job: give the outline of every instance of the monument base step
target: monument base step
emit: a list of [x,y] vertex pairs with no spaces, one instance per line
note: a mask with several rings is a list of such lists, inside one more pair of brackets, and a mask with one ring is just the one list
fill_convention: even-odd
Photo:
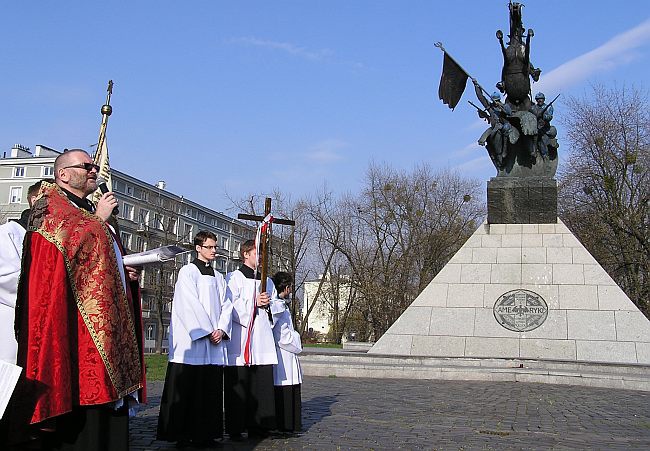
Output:
[[375,354],[355,354],[343,352],[321,354],[314,352],[305,352],[299,356],[303,374],[310,376],[335,377],[355,377],[401,379],[457,380],[525,382],[626,389],[650,392],[650,365],[630,364],[623,365],[619,364],[566,361],[482,358],[455,358],[381,355]]

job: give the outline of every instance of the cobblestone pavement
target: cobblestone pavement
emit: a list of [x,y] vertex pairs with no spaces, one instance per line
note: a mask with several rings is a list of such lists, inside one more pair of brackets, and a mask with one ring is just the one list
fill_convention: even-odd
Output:
[[[524,383],[336,378],[306,377],[302,387],[303,401],[303,432],[291,437],[272,437],[259,441],[233,442],[226,438],[213,449],[244,450],[312,449],[319,450],[378,449],[420,449],[453,450],[488,449],[494,450],[517,449],[650,449],[650,393],[623,390]],[[131,450],[176,449],[173,443],[154,441],[162,382],[153,382],[149,384],[150,402],[131,422]]]

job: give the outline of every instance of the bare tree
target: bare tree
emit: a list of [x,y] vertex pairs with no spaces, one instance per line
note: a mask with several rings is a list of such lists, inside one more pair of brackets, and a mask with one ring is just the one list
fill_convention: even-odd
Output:
[[325,269],[315,298],[330,309],[332,334],[337,342],[348,329],[348,321],[352,320],[354,330],[362,340],[380,337],[438,272],[475,229],[483,213],[478,197],[478,184],[447,171],[435,173],[425,164],[408,173],[372,164],[368,170],[364,190],[357,196],[346,195],[337,200],[323,194],[312,206],[312,214],[318,227],[319,250]]
[[310,315],[319,304],[324,302],[327,289],[326,283],[335,256],[341,253],[342,244],[344,240],[344,232],[345,216],[338,203],[330,192],[323,188],[321,192],[316,195],[314,200],[309,202],[307,211],[314,231],[312,236],[311,249],[312,258],[310,260],[311,266],[319,269],[313,272],[321,274],[313,301],[302,315],[302,320],[299,325],[299,331],[301,335],[305,334]]
[[650,318],[650,282],[648,278],[650,271],[650,172],[650,116],[647,92],[633,88],[607,88],[595,86],[586,98],[571,97],[566,103],[570,112],[563,121],[567,131],[569,150],[564,168],[559,178],[560,184],[559,208],[561,218],[641,310]]
[[478,200],[478,183],[461,177],[449,171],[434,172],[429,165],[421,165],[409,173],[371,164],[367,174],[365,189],[352,208],[356,213],[358,228],[357,238],[348,254],[352,256],[353,278],[362,301],[357,303],[357,307],[372,325],[372,335],[377,340],[410,304],[474,231],[483,213],[482,204]]

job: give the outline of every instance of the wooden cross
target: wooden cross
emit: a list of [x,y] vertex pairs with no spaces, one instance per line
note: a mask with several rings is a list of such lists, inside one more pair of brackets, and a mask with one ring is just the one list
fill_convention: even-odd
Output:
[[[271,228],[269,223],[269,227],[262,231],[260,247],[261,257],[260,265],[261,267],[261,279],[260,292],[266,292],[266,283],[268,271],[268,251],[271,234]],[[265,209],[264,216],[251,215],[242,213],[238,214],[238,219],[248,220],[260,222],[263,222],[266,217],[271,213],[271,198],[265,198]],[[295,221],[286,219],[273,218],[272,223],[295,226]]]

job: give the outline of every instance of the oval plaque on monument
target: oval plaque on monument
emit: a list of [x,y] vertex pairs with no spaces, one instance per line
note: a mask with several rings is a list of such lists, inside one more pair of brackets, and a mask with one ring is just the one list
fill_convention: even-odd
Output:
[[547,317],[548,313],[548,307],[542,296],[534,292],[522,289],[507,292],[500,296],[494,305],[493,311],[495,319],[500,325],[509,330],[517,332],[526,332],[534,330],[543,324]]

